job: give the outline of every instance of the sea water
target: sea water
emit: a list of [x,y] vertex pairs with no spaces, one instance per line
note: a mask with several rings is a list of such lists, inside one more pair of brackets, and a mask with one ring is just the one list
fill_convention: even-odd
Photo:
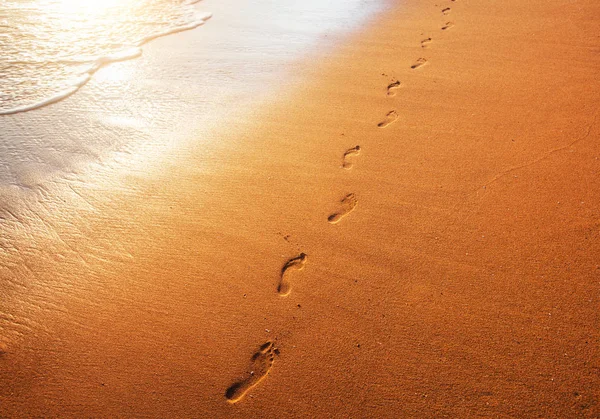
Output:
[[[281,93],[302,90],[305,76],[294,63],[306,56],[334,51],[342,36],[367,22],[384,9],[387,0],[206,0],[199,2],[176,0],[0,0],[0,234],[2,229],[2,213],[9,205],[14,214],[21,211],[25,196],[40,202],[59,195],[49,189],[68,179],[93,179],[98,182],[119,167],[139,174],[149,172],[152,165],[162,166],[165,157],[182,151],[185,141],[206,144],[209,151],[219,139],[215,132],[238,126],[238,120],[254,113],[262,104],[281,99]],[[201,28],[189,30],[205,22],[209,15],[208,10],[215,15]],[[174,32],[180,33],[148,42],[160,36]]]
[[141,53],[141,46],[148,41],[164,35],[201,26],[211,15],[200,11],[193,5],[198,1],[180,0],[0,0],[0,116],[31,110],[58,101],[74,93],[89,80],[98,69],[109,63],[138,57]]

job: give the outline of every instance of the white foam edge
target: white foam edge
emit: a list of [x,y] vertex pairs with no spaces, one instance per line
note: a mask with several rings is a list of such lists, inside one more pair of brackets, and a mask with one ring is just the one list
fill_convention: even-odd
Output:
[[177,33],[194,29],[204,24],[208,20],[212,17],[212,13],[204,12],[206,13],[200,13],[196,15],[196,20],[186,25],[176,27],[160,32],[153,34],[141,39],[133,44],[139,47],[155,39]]
[[92,75],[102,67],[111,63],[133,59],[141,56],[142,52],[141,46],[157,38],[184,31],[194,29],[202,25],[212,17],[212,13],[202,13],[197,15],[197,20],[187,25],[181,26],[149,36],[140,40],[133,45],[137,46],[104,56],[96,58],[90,68],[70,87],[56,94],[41,101],[32,104],[1,111],[0,109],[0,116],[12,115],[37,109],[50,105],[65,99],[75,93],[91,80]]
[[4,111],[0,111],[0,116],[5,115],[10,115],[18,113],[30,111],[50,105],[65,99],[73,94],[83,87],[91,78],[93,74],[105,65],[116,62],[123,61],[139,57],[142,53],[141,47],[133,47],[118,52],[97,58],[90,67],[73,85],[62,91],[54,95],[36,103],[15,108],[9,109]]
[[91,77],[91,73],[86,73],[72,86],[60,92],[53,96],[47,98],[39,102],[32,104],[10,109],[4,111],[0,111],[0,115],[10,115],[18,113],[30,111],[36,109],[55,103],[64,99],[73,94],[89,81]]

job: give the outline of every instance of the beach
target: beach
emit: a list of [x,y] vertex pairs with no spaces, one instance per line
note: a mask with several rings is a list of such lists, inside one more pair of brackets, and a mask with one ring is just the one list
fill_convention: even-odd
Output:
[[[600,5],[590,0],[356,2],[354,11],[306,42],[313,30],[290,12],[288,20],[262,25],[261,12],[247,20],[241,11],[207,1],[201,4],[214,15],[203,27],[152,41],[140,58],[101,68],[86,86],[66,100],[32,112],[0,118],[4,135],[33,137],[31,156],[41,148],[53,150],[29,161],[4,161],[0,174],[15,181],[1,188],[0,220],[0,417],[363,418],[599,418],[598,285],[600,276],[599,157],[600,39],[597,34]],[[234,50],[237,35],[255,42]],[[277,38],[276,48],[260,42]],[[327,24],[315,18],[315,28]]]

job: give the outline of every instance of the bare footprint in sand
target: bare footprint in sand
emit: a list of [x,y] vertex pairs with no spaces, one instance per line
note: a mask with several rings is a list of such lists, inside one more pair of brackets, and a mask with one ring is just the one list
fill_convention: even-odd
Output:
[[289,275],[288,271],[291,269],[300,270],[304,269],[307,260],[307,256],[305,253],[301,253],[300,255],[291,259],[285,264],[281,270],[281,277],[280,282],[278,288],[278,293],[282,296],[286,296],[290,294],[291,290],[291,284],[289,279]]
[[423,66],[428,63],[427,59],[423,58],[418,58],[412,66],[411,64],[411,69],[415,69],[419,68]]
[[396,80],[395,81],[389,84],[387,88],[387,96],[395,96],[396,94],[396,89],[398,89],[400,87],[401,83],[400,81]]
[[446,7],[448,8],[444,8],[442,11],[442,14],[447,15],[450,13],[451,9],[450,7]]
[[428,37],[430,38],[423,39],[421,42],[421,44],[422,48],[426,48],[431,44],[432,40],[432,38]]
[[440,29],[445,30],[452,28],[454,25],[454,23],[453,22],[446,22],[446,24]]
[[235,403],[241,400],[247,393],[250,390],[262,381],[267,376],[271,369],[274,361],[274,354],[276,350],[273,342],[269,341],[260,347],[258,351],[252,356],[250,366],[246,378],[231,385],[226,391],[225,396],[230,403]]
[[353,164],[351,160],[353,156],[360,154],[361,147],[358,145],[354,147],[347,150],[344,154],[342,167],[347,170],[351,169],[353,166]]
[[328,217],[328,222],[332,224],[336,224],[344,217],[354,210],[357,204],[357,200],[354,193],[350,193],[344,197],[341,201],[341,209]]
[[398,115],[396,111],[393,110],[389,112],[386,115],[385,119],[379,123],[378,123],[377,127],[384,128],[396,121],[398,119]]

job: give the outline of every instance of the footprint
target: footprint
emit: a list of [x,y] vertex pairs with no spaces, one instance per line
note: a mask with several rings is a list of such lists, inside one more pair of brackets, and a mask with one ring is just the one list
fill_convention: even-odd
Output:
[[358,145],[354,147],[347,150],[344,154],[343,162],[342,166],[343,168],[348,170],[352,168],[353,167],[353,163],[348,159],[351,157],[360,154],[361,147]]
[[388,85],[387,90],[387,96],[395,96],[396,92],[394,91],[399,88],[401,84],[401,82],[396,80]]
[[328,217],[328,222],[332,224],[336,224],[345,216],[354,210],[357,204],[357,200],[354,193],[350,193],[344,197],[341,201],[342,209],[334,213]]
[[446,7],[448,8],[444,8],[442,11],[442,14],[447,15],[450,13],[451,9],[450,7]]
[[445,30],[452,28],[454,25],[454,23],[452,22],[448,22],[440,29]]
[[416,60],[416,61],[412,66],[411,64],[411,69],[416,69],[424,65],[428,62],[425,58],[420,58]]
[[250,390],[262,381],[267,376],[271,369],[274,361],[274,354],[276,350],[273,342],[269,341],[260,347],[258,351],[252,356],[249,370],[246,378],[231,385],[226,391],[225,396],[230,403],[235,403],[241,400],[247,393]]
[[396,121],[398,119],[398,115],[396,111],[393,110],[389,112],[386,115],[385,119],[379,123],[378,123],[377,127],[384,128]]
[[432,40],[433,39],[429,37],[421,41],[421,44],[422,48],[426,48],[431,44]]
[[287,271],[290,269],[300,270],[304,269],[307,260],[307,256],[305,253],[301,253],[300,255],[291,259],[285,264],[281,270],[281,277],[280,282],[278,288],[278,293],[282,296],[287,296],[291,291],[291,285],[288,276]]

